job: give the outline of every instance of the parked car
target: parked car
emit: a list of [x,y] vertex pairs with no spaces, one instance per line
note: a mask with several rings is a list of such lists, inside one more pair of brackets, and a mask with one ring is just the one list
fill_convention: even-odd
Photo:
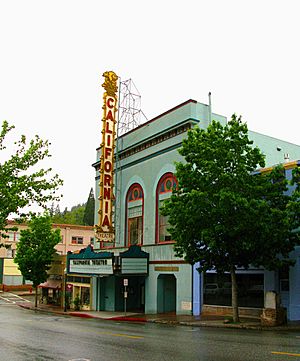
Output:
[[264,292],[264,285],[260,284],[255,284],[251,286],[250,286],[248,290],[248,293],[253,294],[259,294]]
[[209,283],[205,284],[204,290],[204,294],[211,295],[215,295],[219,293],[220,293],[220,289],[217,283]]

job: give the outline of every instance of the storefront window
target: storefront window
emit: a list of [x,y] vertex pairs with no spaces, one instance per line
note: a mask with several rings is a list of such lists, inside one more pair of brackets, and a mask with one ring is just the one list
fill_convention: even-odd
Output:
[[[238,305],[241,307],[250,307],[259,308],[264,307],[264,276],[261,272],[260,274],[249,273],[247,274],[238,274],[236,275],[238,287]],[[231,287],[232,287],[230,274],[219,275],[215,273],[206,273],[204,277],[203,298],[204,303],[210,305],[231,306]]]
[[81,287],[81,304],[85,306],[89,306],[90,304],[90,288],[86,287]]

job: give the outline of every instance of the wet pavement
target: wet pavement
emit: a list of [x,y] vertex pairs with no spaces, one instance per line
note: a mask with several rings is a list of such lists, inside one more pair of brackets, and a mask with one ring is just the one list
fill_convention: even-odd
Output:
[[77,361],[81,360],[96,361],[152,361],[161,360],[184,361],[267,361],[286,360],[291,356],[299,357],[300,343],[299,332],[267,332],[259,330],[242,330],[211,327],[195,327],[144,322],[117,322],[94,318],[83,318],[61,315],[49,312],[33,311],[21,308],[16,304],[9,304],[5,306],[0,306],[0,313],[1,325],[0,338],[1,360],[18,361]]

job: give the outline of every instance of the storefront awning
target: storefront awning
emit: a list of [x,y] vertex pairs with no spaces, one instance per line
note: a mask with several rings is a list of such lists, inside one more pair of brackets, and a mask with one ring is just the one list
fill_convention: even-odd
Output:
[[55,280],[48,280],[45,282],[40,284],[39,287],[42,288],[59,289],[59,291],[62,287],[61,281]]

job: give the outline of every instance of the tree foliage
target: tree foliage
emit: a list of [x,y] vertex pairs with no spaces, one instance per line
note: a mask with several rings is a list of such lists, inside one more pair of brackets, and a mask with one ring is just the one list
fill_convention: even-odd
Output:
[[84,225],[84,221],[83,220],[85,209],[85,205],[83,204],[79,204],[75,206],[74,206],[69,210],[68,211],[67,206],[62,213],[58,205],[57,205],[55,209],[54,209],[52,205],[51,208],[47,210],[49,211],[51,217],[52,223],[63,224],[69,224]]
[[85,205],[83,220],[84,225],[86,225],[93,226],[94,224],[95,204],[95,199],[94,195],[93,188],[91,188],[88,199]]
[[[234,115],[225,127],[214,120],[206,130],[197,127],[189,131],[179,151],[186,161],[176,163],[176,175],[178,182],[178,187],[173,193],[169,201],[165,202],[163,213],[169,216],[171,238],[176,240],[175,251],[178,256],[184,256],[189,263],[200,262],[199,270],[204,271],[213,269],[220,273],[230,272],[232,280],[232,305],[234,309],[234,319],[238,322],[237,287],[235,272],[238,267],[248,268],[252,265],[263,266],[269,269],[275,269],[285,264],[290,264],[289,254],[299,242],[299,234],[295,230],[299,225],[299,204],[294,196],[289,196],[287,192],[287,181],[283,174],[283,167],[277,166],[271,172],[261,174],[255,170],[265,165],[264,156],[248,137],[247,125]],[[294,178],[295,185],[299,186],[299,176]]]
[[53,223],[64,224],[72,224],[93,226],[94,224],[95,201],[93,189],[91,188],[87,202],[84,204],[80,204],[73,206],[69,211],[66,207],[61,213],[59,205],[54,206],[54,202],[48,209],[50,215]]
[[[21,230],[20,235],[20,239],[17,245],[17,252],[14,261],[17,263],[20,270],[25,279],[32,281],[33,287],[37,290],[37,286],[41,283],[46,281],[48,276],[47,273],[50,267],[55,251],[55,247],[61,240],[60,230],[58,229],[52,230],[51,217],[47,214],[40,216],[35,216],[28,222],[28,229]],[[36,293],[36,307],[37,305],[37,291]]]
[[52,168],[46,169],[37,167],[43,159],[50,157],[48,148],[50,143],[41,139],[37,136],[28,142],[23,134],[19,140],[9,145],[15,147],[15,153],[6,155],[7,147],[5,143],[6,137],[15,128],[4,120],[0,132],[0,204],[0,233],[3,237],[7,237],[3,231],[7,225],[7,220],[10,215],[14,215],[15,217],[22,216],[24,211],[24,207],[29,207],[35,204],[44,207],[50,201],[56,201],[61,198],[55,194],[63,182],[58,175],[51,176]]

